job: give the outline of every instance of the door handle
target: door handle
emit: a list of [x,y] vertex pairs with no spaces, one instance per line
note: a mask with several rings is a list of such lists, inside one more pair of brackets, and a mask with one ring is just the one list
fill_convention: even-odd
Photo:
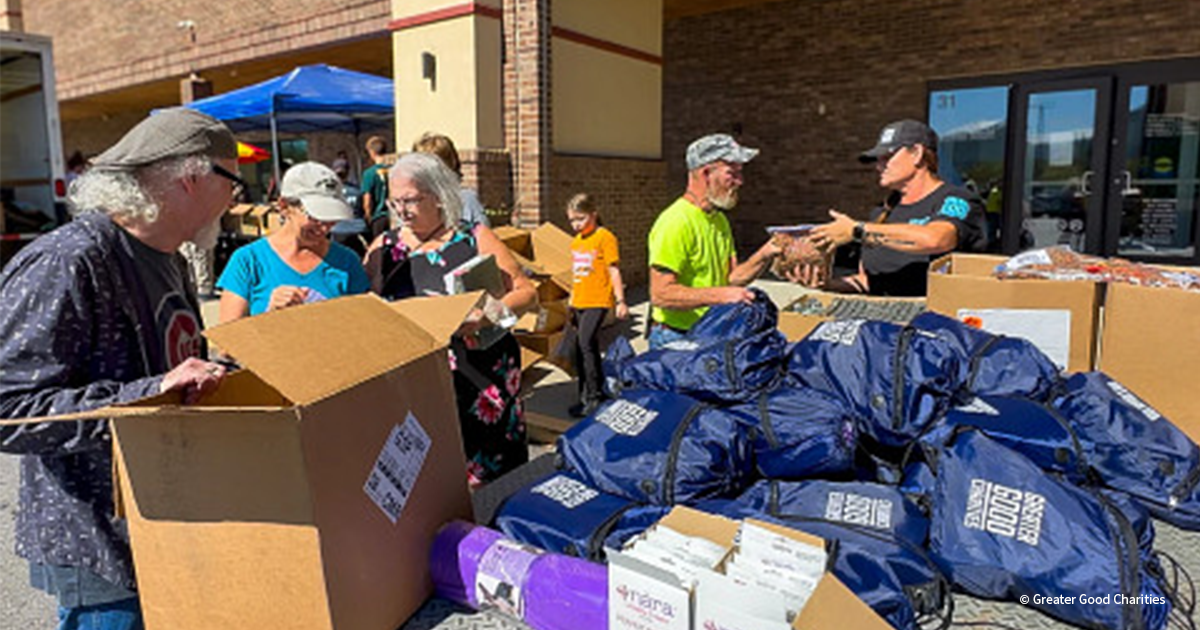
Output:
[[1090,171],[1084,171],[1081,176],[1079,190],[1075,193],[1075,197],[1078,198],[1086,197],[1091,195],[1090,182],[1093,172],[1089,170]]
[[1142,196],[1142,191],[1138,188],[1134,188],[1132,184],[1132,176],[1129,170],[1122,171],[1122,176],[1124,180],[1124,187],[1121,191],[1121,195],[1125,197],[1134,196]]

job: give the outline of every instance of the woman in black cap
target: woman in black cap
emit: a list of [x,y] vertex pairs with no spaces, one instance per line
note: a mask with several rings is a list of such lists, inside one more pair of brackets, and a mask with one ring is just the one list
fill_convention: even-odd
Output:
[[829,250],[855,241],[862,244],[860,271],[854,275],[835,278],[817,278],[812,268],[801,273],[801,283],[840,292],[893,296],[924,296],[926,291],[926,276],[930,260],[950,251],[982,251],[986,248],[985,208],[977,195],[965,189],[946,184],[938,176],[937,135],[926,125],[914,120],[903,120],[886,125],[876,146],[858,156],[861,163],[874,163],[879,176],[879,185],[891,191],[887,201],[873,211],[868,221],[859,221],[831,209],[832,222],[814,228],[811,237],[817,246]]

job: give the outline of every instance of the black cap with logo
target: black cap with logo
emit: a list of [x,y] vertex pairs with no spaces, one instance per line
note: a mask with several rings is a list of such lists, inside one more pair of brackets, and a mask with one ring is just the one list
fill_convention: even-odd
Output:
[[877,144],[871,149],[860,154],[859,161],[863,163],[872,163],[902,147],[907,147],[920,144],[936,152],[938,144],[938,135],[926,125],[915,120],[907,119],[888,124],[881,132]]

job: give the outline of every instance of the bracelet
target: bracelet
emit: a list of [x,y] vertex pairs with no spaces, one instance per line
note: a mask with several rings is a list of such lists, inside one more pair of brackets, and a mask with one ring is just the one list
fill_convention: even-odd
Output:
[[616,300],[615,301],[615,305],[624,305],[625,303],[626,302],[622,299],[618,299]]
[[861,222],[857,222],[853,228],[852,237],[855,242],[862,242],[864,238],[865,234],[865,225]]

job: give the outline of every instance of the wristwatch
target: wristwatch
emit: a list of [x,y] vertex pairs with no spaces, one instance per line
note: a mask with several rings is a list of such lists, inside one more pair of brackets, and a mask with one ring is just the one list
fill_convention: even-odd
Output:
[[865,228],[864,223],[859,222],[854,225],[852,235],[854,242],[862,242],[864,238],[865,234]]

